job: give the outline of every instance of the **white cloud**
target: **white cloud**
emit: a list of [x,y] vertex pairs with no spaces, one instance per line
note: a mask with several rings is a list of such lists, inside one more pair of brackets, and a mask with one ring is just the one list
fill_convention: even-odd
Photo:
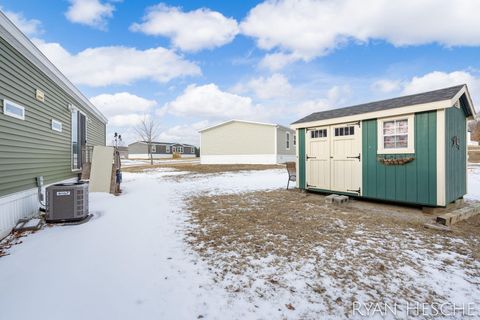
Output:
[[238,95],[220,90],[214,83],[200,86],[194,85],[189,85],[180,96],[165,105],[162,111],[156,114],[160,115],[165,112],[178,116],[187,116],[207,118],[226,119],[235,118],[248,119],[254,119],[262,116],[264,112],[263,108],[258,105],[254,105],[251,98]]
[[129,28],[133,31],[142,32],[149,35],[165,36],[170,38],[174,46],[185,51],[197,51],[201,49],[218,47],[231,42],[239,31],[238,25],[235,19],[225,17],[221,13],[204,8],[186,12],[177,7],[170,7],[164,4],[159,4],[148,9],[142,23],[135,23]]
[[270,70],[275,71],[279,70],[283,68],[287,65],[300,59],[302,58],[293,54],[287,54],[279,52],[275,52],[277,53],[266,54],[262,59],[259,64],[260,68],[265,68]]
[[151,108],[156,105],[156,101],[143,98],[127,92],[119,92],[121,93],[109,94],[101,94],[89,99],[109,120],[109,124],[120,126],[137,125],[144,116],[145,115],[150,112]]
[[234,93],[254,92],[257,97],[261,99],[269,99],[282,97],[286,97],[291,93],[293,89],[288,80],[284,75],[276,73],[268,77],[262,77],[256,78],[249,80],[246,84],[239,83],[232,89]]
[[325,97],[313,100],[308,100],[296,106],[295,110],[298,117],[303,117],[315,112],[324,111],[340,107],[347,102],[351,94],[351,90],[349,86],[345,85],[346,86],[333,86],[326,92]]
[[395,80],[382,79],[373,83],[372,88],[377,91],[379,91],[383,93],[389,93],[397,90],[400,89],[401,85],[401,81]]
[[418,77],[414,77],[409,81],[404,84],[403,94],[411,94],[444,88],[445,87],[449,87],[461,84],[467,84],[470,93],[474,102],[480,102],[480,78],[466,71],[456,71],[448,73],[439,71],[435,71]]
[[477,75],[467,71],[456,71],[450,72],[435,71],[419,76],[415,76],[410,79],[405,80],[391,79],[384,79],[376,82],[371,86],[377,90],[384,93],[398,92],[398,94],[407,95],[430,91],[463,84],[467,84],[470,93],[474,101],[480,101],[480,77]]
[[6,10],[4,11],[0,5],[0,10],[2,10],[5,14],[22,32],[28,36],[35,36],[43,33],[42,25],[40,21],[35,19],[28,19],[20,12],[14,12]]
[[172,50],[160,47],[144,50],[139,50],[135,48],[120,46],[99,47],[86,49],[76,54],[72,54],[57,43],[48,43],[37,39],[33,41],[45,55],[72,81],[77,84],[97,87],[117,84],[124,85],[143,79],[149,79],[163,83],[177,77],[197,75],[201,74],[200,68],[192,62],[185,60]]
[[480,19],[476,16],[480,9],[480,0],[419,0],[415,1],[393,0],[326,0],[322,1],[308,0],[280,0],[278,1],[266,1],[253,8],[241,24],[241,29],[244,34],[256,38],[258,47],[275,53],[264,58],[263,64],[277,69],[290,62],[301,59],[307,61],[330,52],[343,44],[354,41],[363,43],[373,39],[385,40],[397,46],[437,43],[446,46],[480,46]]
[[103,3],[98,0],[70,0],[70,5],[65,15],[68,20],[72,22],[86,25],[103,30],[106,28],[107,23],[107,19],[112,17],[115,9],[113,5],[109,3]]
[[112,116],[108,118],[109,120],[109,125],[113,126],[122,127],[126,127],[135,126],[141,123],[141,122],[145,117],[145,115],[141,114],[133,113],[131,114],[121,114]]
[[163,131],[159,134],[159,141],[175,142],[192,144],[198,146],[199,144],[199,135],[198,131],[210,125],[209,121],[205,120],[189,124],[177,125],[167,129]]

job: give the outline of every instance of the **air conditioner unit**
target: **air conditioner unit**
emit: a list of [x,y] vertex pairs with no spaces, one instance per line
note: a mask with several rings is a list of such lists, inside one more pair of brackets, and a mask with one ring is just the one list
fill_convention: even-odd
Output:
[[78,182],[76,183],[66,183],[53,185],[46,188],[47,199],[46,200],[46,222],[60,222],[79,221],[87,217],[89,213],[88,206],[88,183],[82,182]]

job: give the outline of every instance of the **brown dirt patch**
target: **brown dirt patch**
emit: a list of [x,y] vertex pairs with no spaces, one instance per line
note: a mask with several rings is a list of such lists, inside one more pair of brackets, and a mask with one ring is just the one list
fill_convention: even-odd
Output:
[[[323,196],[295,191],[278,190],[266,192],[255,192],[232,195],[203,195],[190,198],[187,203],[191,215],[187,241],[192,248],[215,269],[216,281],[227,283],[226,289],[235,292],[248,291],[260,277],[274,290],[281,288],[292,290],[288,283],[292,272],[303,273],[306,290],[305,299],[313,301],[317,300],[326,305],[328,312],[344,314],[350,310],[353,302],[360,298],[371,302],[446,301],[448,291],[442,292],[434,284],[418,282],[419,275],[428,278],[432,269],[439,269],[449,273],[461,268],[480,291],[480,251],[479,246],[480,216],[455,225],[453,233],[449,234],[423,228],[423,224],[432,219],[431,215],[423,214],[420,209],[359,201],[353,201],[345,206],[326,205]],[[232,283],[232,276],[236,276],[243,280]],[[267,260],[271,261],[267,265],[257,262]],[[305,265],[309,265],[309,271],[304,271]],[[266,293],[262,291],[260,297],[265,297]]]
[[246,164],[242,165],[204,165],[196,163],[181,163],[177,164],[163,164],[145,165],[128,167],[122,168],[122,171],[127,172],[143,172],[160,168],[172,168],[181,171],[186,171],[194,173],[210,174],[215,173],[232,172],[248,170],[265,170],[270,169],[285,168],[285,165],[250,165]]

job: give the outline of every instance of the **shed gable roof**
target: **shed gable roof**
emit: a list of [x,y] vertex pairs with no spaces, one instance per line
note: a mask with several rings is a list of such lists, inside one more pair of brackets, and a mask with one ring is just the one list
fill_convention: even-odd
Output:
[[[313,113],[303,118],[292,123],[292,124],[296,124],[331,119],[374,112],[387,110],[429,103],[453,99],[466,85],[459,85],[451,87],[432,91],[384,100],[346,107],[342,108]],[[468,92],[465,88],[465,90],[468,95]]]
[[215,125],[204,128],[198,131],[198,132],[202,132],[232,123],[242,123],[255,125],[259,125],[275,127],[279,127],[283,128],[287,130],[292,130],[289,128],[279,124],[267,123],[252,121],[250,121],[233,119],[223,122],[219,123]]

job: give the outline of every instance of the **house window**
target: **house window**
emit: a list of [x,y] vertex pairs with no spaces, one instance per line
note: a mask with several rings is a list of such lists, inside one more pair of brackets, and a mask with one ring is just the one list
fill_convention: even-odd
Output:
[[176,153],[176,148],[174,145],[172,148],[172,153]]
[[191,154],[194,154],[195,152],[195,148],[193,147],[191,147]]
[[156,145],[153,145],[152,143],[151,148],[151,153],[156,153]]
[[312,139],[317,138],[326,138],[327,136],[327,129],[321,129],[317,130],[312,130],[310,133]]
[[183,151],[183,147],[179,146],[176,148],[178,154],[179,153],[183,153],[184,149]]
[[348,136],[353,135],[355,134],[355,130],[354,126],[345,126],[347,127],[343,127],[335,128],[335,136]]
[[296,134],[294,134],[293,137],[293,145],[296,146]]
[[78,170],[82,169],[82,161],[83,163],[82,155],[82,151],[85,147],[87,138],[86,125],[86,115],[81,112],[77,109],[73,108],[71,114],[71,131],[72,153],[72,170]]
[[286,149],[289,150],[290,148],[290,133],[288,132],[286,132]]
[[51,129],[58,132],[62,132],[62,123],[60,121],[53,119],[51,121]]
[[18,119],[25,120],[25,109],[24,107],[17,104],[8,100],[3,100],[3,112],[4,114]]
[[405,153],[414,153],[414,115],[409,115],[407,116],[399,117],[395,118],[379,119],[377,124],[378,126],[378,153],[382,154]]
[[166,147],[166,153],[170,153],[170,147],[168,144]]

